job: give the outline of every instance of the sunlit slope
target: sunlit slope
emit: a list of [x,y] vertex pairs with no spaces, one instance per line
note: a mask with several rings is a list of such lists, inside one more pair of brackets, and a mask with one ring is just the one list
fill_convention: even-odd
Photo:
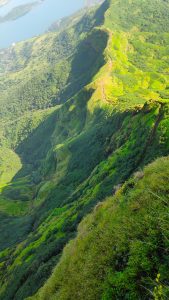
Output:
[[[155,296],[160,295],[167,299],[169,294],[168,283],[168,241],[169,237],[168,224],[169,196],[168,198],[169,158],[162,158],[147,167],[142,172],[138,172],[117,191],[115,197],[110,197],[103,202],[98,204],[92,213],[85,218],[79,225],[77,238],[71,241],[66,247],[58,265],[54,271],[51,277],[37,295],[31,298],[40,300],[49,299],[67,299],[72,300],[77,299],[81,300],[86,299],[90,300],[97,299],[156,299]],[[156,281],[156,277],[160,275],[160,282]]]
[[[77,20],[71,19],[70,27],[60,33],[52,33],[16,46],[18,59],[11,60],[1,82],[6,82],[6,91],[1,95],[2,107],[3,125],[1,130],[2,144],[16,154],[21,163],[12,180],[3,187],[1,195],[2,201],[6,201],[6,206],[0,206],[1,216],[1,232],[0,299],[7,300],[13,299],[20,300],[35,294],[50,276],[53,268],[58,263],[64,247],[69,240],[75,237],[78,224],[97,204],[113,194],[117,185],[122,184],[145,165],[159,157],[169,155],[169,135],[168,72],[169,68],[168,49],[169,36],[167,30],[168,1],[108,1],[96,12],[92,12]],[[24,46],[29,50],[29,58],[25,61]],[[10,83],[12,97],[5,98],[9,89],[8,83]],[[160,163],[164,166],[168,160],[163,159]],[[67,47],[71,52],[69,56],[62,56],[67,54]],[[58,82],[62,83],[57,92]],[[14,91],[16,82],[19,87]],[[51,298],[55,296],[52,289]],[[158,275],[155,269],[154,278]],[[50,56],[54,58],[48,63]],[[70,46],[68,40],[71,35]],[[63,43],[62,36],[66,37]],[[16,122],[12,119],[17,116]]]
[[[87,14],[85,11],[80,12],[74,19],[69,21],[66,28],[58,32],[49,32],[46,34],[18,44],[6,51],[1,51],[1,56],[0,69],[1,67],[0,85],[1,97],[0,95],[1,111],[1,118],[10,119],[17,117],[22,113],[39,109],[44,109],[66,101],[72,95],[90,81],[92,77],[97,71],[101,63],[99,59],[99,54],[101,55],[106,43],[106,36],[99,31],[92,32],[94,26],[102,22],[103,13],[92,8]],[[93,43],[96,38],[98,41],[97,50]],[[85,56],[85,60],[81,59]]]
[[[61,118],[53,133],[53,141],[58,141],[58,145],[53,146],[39,171],[34,174],[35,179],[40,178],[40,183],[36,185],[36,192],[31,205],[31,217],[27,221],[27,229],[24,219],[17,219],[24,224],[20,227],[24,229],[21,233],[22,243],[17,244],[13,237],[13,220],[9,225],[8,240],[2,231],[1,240],[5,239],[5,245],[10,245],[13,240],[13,247],[3,254],[2,266],[6,265],[10,255],[10,266],[3,271],[3,279],[5,277],[2,288],[2,299],[9,299],[15,295],[15,299],[23,299],[36,291],[50,275],[53,265],[57,263],[64,246],[70,238],[74,237],[78,223],[99,201],[103,201],[106,195],[112,195],[115,186],[129,178],[131,174],[148,162],[161,155],[168,155],[168,115],[166,103],[162,110],[159,104],[147,104],[138,112],[134,110],[120,113],[114,112],[108,117],[100,111],[95,113],[94,121],[85,131],[81,122],[85,112],[78,109],[81,102],[77,102],[73,112],[71,100],[57,113]],[[13,197],[13,186],[4,189],[3,194]],[[62,129],[67,119],[67,128]],[[75,121],[75,114],[77,128],[73,125]],[[22,190],[18,190],[19,196]],[[18,226],[16,232],[20,232]]]
[[[18,181],[8,185],[7,190],[3,196],[17,200],[21,198],[26,198],[30,200],[36,189],[30,192],[25,187],[25,183],[29,185],[28,189],[32,189],[32,184],[37,183],[36,173],[32,176],[32,170],[38,168],[42,159],[44,158],[51,146],[50,137],[55,124],[51,124],[53,112],[61,102],[65,102],[72,94],[81,89],[84,84],[89,81],[91,77],[104,62],[103,51],[107,43],[107,34],[100,30],[88,31],[92,30],[93,26],[102,22],[103,14],[105,7],[101,10],[91,9],[87,14],[84,10],[67,21],[67,29],[60,32],[49,33],[40,37],[18,44],[14,47],[1,52],[1,74],[0,78],[1,102],[1,120],[0,141],[3,147],[0,154],[2,162],[1,167],[1,172],[3,176],[1,180],[1,186],[5,187],[11,180],[15,181],[19,177],[27,177]],[[15,158],[9,169],[8,161],[12,160],[11,152],[20,162],[20,167],[15,166]],[[62,94],[62,98],[58,96],[58,92]],[[48,138],[44,140],[44,135],[48,135]],[[50,115],[49,121],[45,119]],[[33,148],[36,148],[32,155]],[[84,56],[87,60],[82,60]],[[46,126],[45,132],[42,130]],[[29,148],[24,151],[25,147]]]

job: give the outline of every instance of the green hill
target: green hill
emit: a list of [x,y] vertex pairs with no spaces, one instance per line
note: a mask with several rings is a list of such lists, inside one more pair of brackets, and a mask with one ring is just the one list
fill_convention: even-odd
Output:
[[[153,299],[160,299],[160,291],[162,292],[161,299],[168,299],[169,294],[168,279],[169,274],[168,265],[168,239],[169,235],[168,226],[168,212],[169,208],[168,199],[169,158],[158,159],[158,160],[152,164],[145,168],[144,172],[138,172],[117,191],[114,197],[110,197],[102,203],[98,203],[93,212],[84,219],[79,225],[77,237],[68,244],[65,248],[61,260],[48,281],[36,296],[30,299],[92,299]],[[161,277],[159,281],[155,278]]]
[[[71,17],[62,21],[59,28],[54,25],[51,31],[42,36],[20,43],[5,51],[0,51],[0,114],[1,118],[0,143],[0,300],[21,300],[36,294],[41,299],[150,299],[154,290],[156,277],[160,272],[164,291],[167,296],[167,246],[162,235],[168,235],[165,226],[156,233],[158,217],[153,211],[159,206],[159,219],[164,218],[166,224],[168,159],[162,157],[169,156],[169,36],[168,27],[169,1],[155,0],[113,0],[104,2],[101,6],[83,10]],[[140,180],[132,174],[142,174],[143,167],[157,159],[157,161],[145,169],[145,176]],[[152,257],[147,258],[150,252],[151,244],[155,245],[157,240],[156,249],[152,249]],[[82,220],[81,230],[77,236],[77,227]],[[140,256],[145,263],[140,271]],[[114,192],[122,185],[122,189],[113,197]],[[160,257],[161,246],[165,249],[164,255]],[[152,226],[144,237],[144,229]],[[48,280],[55,266],[54,275]],[[86,214],[94,212],[82,221]],[[143,247],[145,239],[149,246]],[[145,193],[148,186],[151,193]],[[116,227],[116,235],[111,229]],[[91,234],[87,234],[91,225]],[[69,264],[69,252],[72,258]],[[153,209],[148,218],[151,206]],[[102,245],[108,247],[102,250]],[[65,245],[72,240],[65,249]],[[159,283],[157,291],[161,288]],[[124,265],[122,258],[124,253]],[[44,288],[38,291],[45,284]]]

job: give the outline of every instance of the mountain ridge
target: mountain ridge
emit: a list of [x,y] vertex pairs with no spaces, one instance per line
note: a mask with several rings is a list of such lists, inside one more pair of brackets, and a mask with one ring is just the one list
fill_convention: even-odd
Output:
[[[10,67],[0,79],[0,91],[7,90],[0,95],[2,124],[0,137],[2,152],[0,156],[4,162],[1,166],[0,225],[1,240],[0,265],[0,299],[6,300],[15,299],[24,299],[35,294],[45,283],[50,276],[53,268],[59,261],[63,250],[68,241],[75,238],[78,224],[99,203],[104,201],[107,196],[113,196],[117,186],[121,186],[127,180],[136,172],[159,157],[169,155],[168,92],[168,47],[169,35],[166,28],[168,2],[150,1],[123,1],[106,1],[98,8],[93,8],[87,13],[78,16],[76,20],[69,18],[70,26],[63,27],[63,31],[48,33],[41,37],[16,45]],[[12,159],[19,162],[13,166],[5,159],[7,150]],[[137,18],[131,18],[137,5],[139,12],[138,27],[136,27]],[[161,173],[166,173],[165,163],[168,160],[164,158]],[[147,16],[154,12],[154,25]],[[159,16],[164,15],[162,20],[155,16],[157,11]],[[146,23],[150,31],[143,31]],[[128,27],[124,28],[129,17]],[[121,10],[126,13],[121,16]]]

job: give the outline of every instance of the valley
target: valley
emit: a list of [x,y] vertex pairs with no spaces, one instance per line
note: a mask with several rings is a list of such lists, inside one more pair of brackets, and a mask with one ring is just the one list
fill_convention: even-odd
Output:
[[169,234],[169,157],[169,18],[169,2],[154,0],[107,0],[100,4],[83,9],[53,24],[48,32],[16,44],[5,50],[0,50],[0,102],[1,106],[0,151],[0,300],[43,300],[47,299],[68,300],[151,299],[160,300],[169,298],[168,266]]

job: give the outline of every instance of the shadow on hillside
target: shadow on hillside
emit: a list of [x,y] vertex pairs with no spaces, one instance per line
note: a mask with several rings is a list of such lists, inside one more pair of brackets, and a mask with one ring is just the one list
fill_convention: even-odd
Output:
[[13,245],[22,241],[24,237],[25,237],[29,234],[32,229],[32,225],[33,219],[31,216],[22,216],[18,217],[8,216],[7,214],[0,212],[0,251],[2,251],[2,250],[13,246]]
[[63,90],[60,95],[60,102],[66,102],[70,98],[80,91],[83,87],[90,83],[93,77],[104,64],[105,62],[103,53],[108,41],[108,34],[105,32],[98,29],[93,31],[83,40],[79,44],[71,62],[71,68],[66,87]]
[[[51,137],[56,125],[57,119],[57,110],[49,115],[25,140],[23,140],[15,150],[22,162],[22,167],[17,173],[12,180],[10,184],[3,189],[2,195],[10,199],[27,201],[34,197],[33,185],[37,184],[40,180],[37,176],[37,171],[43,160],[46,156],[48,152],[51,147]],[[34,172],[34,178],[32,175]]]
[[[51,137],[56,125],[58,114],[56,110],[44,121],[23,141],[20,144],[15,151],[21,158],[23,167],[15,176],[8,187],[4,187],[3,193],[6,197],[17,200],[19,199],[28,200],[35,196],[36,192],[32,190],[30,194],[29,192],[33,185],[39,183],[42,179],[37,171],[43,160],[46,156],[51,147]],[[68,81],[69,84],[62,95],[62,99],[68,99],[68,97],[76,95],[85,85],[89,83],[92,78],[104,63],[104,57],[103,53],[107,44],[108,36],[104,31],[99,30],[95,30],[84,40],[79,45],[76,53],[71,63],[71,69]],[[27,187],[25,190],[25,181],[18,184],[18,180],[27,176]],[[86,114],[86,105],[85,107],[85,113],[83,113],[83,119]],[[65,122],[70,121],[65,119]],[[30,179],[30,174],[33,174]],[[88,99],[84,100],[88,102]]]
[[[24,140],[23,140],[15,150],[21,159],[22,163],[22,167],[14,177],[9,185],[3,188],[2,195],[3,196],[12,200],[19,200],[26,201],[31,200],[36,197],[37,189],[35,187],[47,177],[50,178],[50,175],[56,170],[57,158],[53,150],[53,146],[63,143],[69,136],[70,126],[74,127],[74,131],[78,134],[82,131],[85,124],[87,111],[87,103],[90,98],[93,91],[91,90],[82,90],[75,97],[71,99],[62,106],[54,111]],[[72,106],[78,109],[76,112],[70,110]],[[75,117],[78,125],[75,128]]]
[[[69,147],[70,158],[67,165],[67,170],[63,178],[50,191],[44,202],[36,209],[32,212],[32,217],[26,216],[27,220],[22,219],[19,227],[20,217],[14,230],[21,230],[24,225],[23,231],[19,237],[19,241],[28,238],[26,246],[29,248],[34,237],[37,234],[39,226],[44,221],[43,231],[46,231],[45,241],[40,240],[36,250],[33,250],[34,256],[33,260],[28,263],[24,261],[18,268],[20,277],[16,276],[13,286],[13,294],[24,291],[32,294],[36,292],[38,288],[42,286],[51,273],[53,265],[53,258],[57,259],[61,253],[65,244],[74,237],[79,223],[85,215],[89,213],[97,203],[102,201],[108,196],[114,193],[114,185],[124,182],[138,166],[139,158],[145,150],[144,146],[150,135],[151,131],[144,119],[144,127],[142,121],[144,116],[148,117],[152,112],[149,108],[138,111],[115,111],[107,117],[105,109],[97,108],[92,114],[90,126],[81,129],[81,134],[77,134],[75,138],[70,140]],[[64,104],[64,109],[60,115],[63,119],[66,111],[70,113],[70,109],[72,105],[71,101]],[[10,225],[8,229],[9,235],[5,245],[11,245],[10,238],[15,220],[10,221]],[[63,232],[63,239],[57,239],[55,234]],[[43,270],[42,265],[46,268],[50,264],[48,275]],[[34,275],[40,274],[41,281],[36,281]],[[58,122],[57,113],[51,124]],[[68,114],[68,121],[71,117],[76,116],[77,110],[72,115]],[[29,292],[27,288],[31,284],[34,288]],[[87,97],[83,105],[86,111]],[[29,233],[35,231],[34,235],[27,237]],[[81,96],[76,104],[81,105]],[[42,137],[46,126],[45,122],[45,128],[41,129]],[[63,128],[63,124],[59,124],[61,131]],[[132,189],[132,181],[128,183]],[[31,140],[27,139],[28,147]],[[154,149],[157,149],[156,145],[152,144]],[[156,157],[154,153],[150,160]],[[12,239],[13,244],[18,240]],[[36,136],[34,131],[33,135],[36,141]],[[63,222],[56,218],[61,217]],[[38,282],[39,286],[33,284]],[[50,134],[53,134],[52,128]],[[43,142],[42,138],[39,143]],[[57,210],[56,208],[62,208]],[[26,145],[26,140],[24,146]]]

